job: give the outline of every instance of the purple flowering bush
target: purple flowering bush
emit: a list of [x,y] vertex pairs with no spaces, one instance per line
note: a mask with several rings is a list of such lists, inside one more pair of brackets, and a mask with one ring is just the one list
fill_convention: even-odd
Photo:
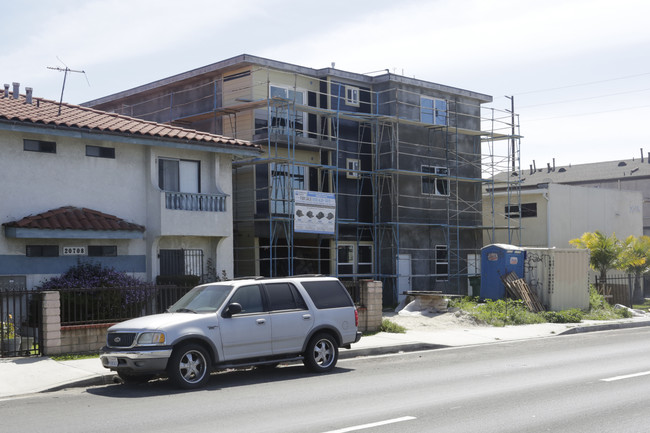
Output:
[[113,268],[107,268],[95,263],[78,263],[60,276],[51,278],[43,283],[38,289],[45,291],[59,291],[61,298],[61,321],[66,324],[79,323],[98,323],[117,320],[137,316],[147,300],[148,284],[123,272],[117,271]]

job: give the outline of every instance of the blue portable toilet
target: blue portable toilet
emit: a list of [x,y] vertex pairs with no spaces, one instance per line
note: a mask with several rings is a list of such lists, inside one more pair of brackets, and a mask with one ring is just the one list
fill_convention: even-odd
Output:
[[481,253],[481,276],[480,297],[483,299],[489,299],[496,300],[505,298],[505,286],[501,280],[501,276],[505,276],[511,272],[515,272],[519,278],[524,278],[524,269],[525,249],[520,247],[504,244],[492,244],[482,248]]

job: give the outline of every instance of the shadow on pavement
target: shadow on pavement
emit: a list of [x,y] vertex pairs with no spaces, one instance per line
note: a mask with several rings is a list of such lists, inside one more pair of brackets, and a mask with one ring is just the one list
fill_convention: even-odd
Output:
[[216,391],[237,387],[292,380],[308,380],[315,377],[344,374],[354,370],[352,369],[337,367],[329,373],[313,373],[302,366],[292,365],[273,368],[253,368],[238,370],[231,370],[212,373],[207,386],[198,389],[188,390],[179,389],[165,378],[155,379],[143,384],[113,384],[88,388],[86,392],[98,396],[116,398],[132,398],[155,397],[162,395],[168,395]]

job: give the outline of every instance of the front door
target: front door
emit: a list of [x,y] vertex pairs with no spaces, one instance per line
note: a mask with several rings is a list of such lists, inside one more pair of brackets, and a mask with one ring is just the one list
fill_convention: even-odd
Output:
[[398,291],[397,295],[398,302],[402,302],[406,297],[403,293],[411,290],[411,258],[410,254],[398,254]]

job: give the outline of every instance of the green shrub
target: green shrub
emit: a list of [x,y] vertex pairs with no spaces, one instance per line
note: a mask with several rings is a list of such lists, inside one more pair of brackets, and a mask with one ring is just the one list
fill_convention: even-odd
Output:
[[393,322],[388,319],[383,319],[382,321],[381,328],[381,332],[394,333],[405,333],[406,329],[404,327]]
[[571,309],[557,312],[555,311],[548,311],[540,313],[540,314],[547,322],[552,323],[580,323],[585,315],[580,309]]

